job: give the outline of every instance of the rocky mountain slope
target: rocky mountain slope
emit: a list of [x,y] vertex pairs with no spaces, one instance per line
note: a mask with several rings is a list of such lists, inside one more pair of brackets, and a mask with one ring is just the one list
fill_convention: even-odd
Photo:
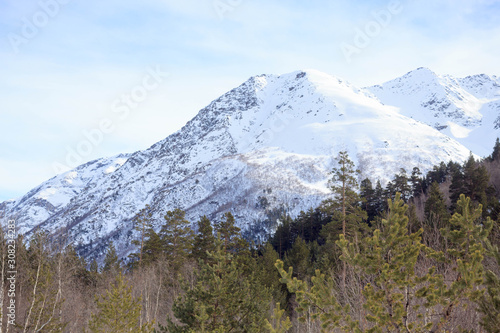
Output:
[[146,150],[93,161],[50,179],[21,198],[0,203],[0,215],[4,219],[16,219],[20,233],[30,234],[38,227],[74,243],[83,256],[101,258],[109,241],[114,241],[120,255],[124,256],[132,249],[130,241],[134,238],[133,217],[147,204],[151,205],[158,228],[165,212],[176,207],[186,210],[188,218],[194,222],[202,214],[214,219],[231,210],[241,228],[256,237],[271,230],[278,214],[285,211],[294,216],[302,210],[317,206],[329,193],[327,186],[328,173],[335,164],[334,158],[340,150],[347,150],[366,178],[387,180],[401,168],[420,167],[423,172],[441,161],[463,161],[469,154],[469,150],[484,156],[499,133],[499,86],[497,77],[478,76],[458,80],[448,76],[440,77],[425,69],[419,69],[383,85],[360,89],[336,77],[312,70],[295,72],[283,75],[258,75],[210,103],[180,130]]
[[367,88],[371,92],[384,104],[399,107],[401,114],[424,123],[437,129],[448,136],[456,140],[480,156],[488,155],[491,151],[491,146],[499,134],[500,126],[500,77],[490,76],[484,74],[458,78],[447,75],[438,75],[426,68],[420,68],[401,77],[383,84]]

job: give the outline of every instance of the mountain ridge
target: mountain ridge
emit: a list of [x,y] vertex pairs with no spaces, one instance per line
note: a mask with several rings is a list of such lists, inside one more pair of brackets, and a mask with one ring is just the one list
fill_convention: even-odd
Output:
[[[79,252],[85,256],[101,258],[108,240],[113,239],[120,255],[124,256],[133,248],[129,243],[134,236],[132,219],[146,204],[150,204],[157,229],[166,209],[183,208],[192,222],[205,213],[214,220],[230,209],[244,231],[257,228],[263,234],[272,230],[274,221],[269,221],[271,215],[286,212],[293,216],[317,204],[329,195],[327,185],[328,173],[335,164],[334,158],[340,150],[347,150],[365,176],[387,180],[401,167],[418,166],[424,171],[444,160],[463,161],[469,154],[469,150],[448,134],[426,123],[434,109],[422,108],[428,114],[422,119],[412,119],[415,111],[381,101],[402,93],[399,87],[409,87],[408,83],[392,88],[393,94],[383,95],[378,87],[359,88],[342,79],[312,69],[280,75],[261,75],[255,76],[211,102],[179,130],[145,150],[92,161],[48,180],[17,200],[0,203],[0,211],[18,220],[19,232],[29,234],[39,227],[53,234],[62,235],[76,244]],[[494,84],[484,93],[485,77],[482,87],[474,87],[470,78],[468,88],[495,98]],[[426,82],[415,87],[427,98]],[[432,82],[441,82],[427,72],[421,74]],[[444,88],[434,93],[442,97]],[[264,197],[267,204],[264,208],[260,204]]]

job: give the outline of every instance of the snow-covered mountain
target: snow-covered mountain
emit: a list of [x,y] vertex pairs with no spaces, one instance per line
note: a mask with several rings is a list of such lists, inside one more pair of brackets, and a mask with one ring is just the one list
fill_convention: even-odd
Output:
[[367,88],[371,92],[384,104],[398,107],[402,115],[415,119],[435,128],[461,143],[475,153],[481,156],[490,154],[492,144],[499,134],[500,124],[500,77],[490,76],[484,74],[458,78],[447,75],[437,75],[427,68],[420,68],[401,77],[383,84]]
[[[317,206],[329,193],[327,186],[328,173],[335,164],[334,157],[342,150],[347,150],[366,178],[387,180],[402,168],[420,167],[423,172],[442,161],[463,161],[469,154],[469,149],[480,155],[487,154],[499,132],[499,86],[497,77],[478,76],[461,79],[437,76],[428,70],[420,69],[379,86],[362,89],[336,77],[312,70],[295,72],[279,76],[273,75],[258,75],[220,97],[202,110],[180,130],[146,150],[93,161],[50,179],[21,198],[0,203],[0,211],[5,219],[16,219],[20,233],[30,234],[37,227],[74,242],[81,254],[90,257],[101,257],[109,240],[113,239],[121,256],[132,250],[130,241],[134,236],[132,218],[148,203],[152,208],[158,228],[166,211],[176,208],[184,209],[193,223],[203,214],[215,219],[230,210],[243,230],[270,229],[273,217],[283,210],[295,216],[302,210]],[[487,141],[477,141],[479,136]]]

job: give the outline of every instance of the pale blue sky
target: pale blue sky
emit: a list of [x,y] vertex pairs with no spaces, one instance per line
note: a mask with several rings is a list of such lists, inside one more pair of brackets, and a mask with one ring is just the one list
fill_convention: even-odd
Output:
[[[95,130],[105,117],[115,129],[105,134],[80,161],[144,149],[179,129],[203,107],[223,93],[256,74],[268,73],[279,74],[307,68],[314,68],[346,79],[361,86],[384,82],[421,66],[429,67],[437,73],[461,76],[482,73],[500,75],[500,1],[444,0],[396,1],[397,12],[387,17],[383,27],[374,31],[368,42],[347,60],[341,49],[341,45],[353,45],[357,31],[366,29],[375,22],[374,12],[388,12],[392,1],[314,0],[310,1],[244,0],[105,0],[3,0],[0,6],[0,201],[19,196],[56,174],[55,163],[66,164],[68,153],[86,139],[83,132]],[[143,79],[155,86],[126,117],[113,112],[122,95],[129,94],[143,84]],[[155,69],[170,73],[158,84],[152,81],[148,71]],[[37,31],[30,31],[26,27],[33,24]]]

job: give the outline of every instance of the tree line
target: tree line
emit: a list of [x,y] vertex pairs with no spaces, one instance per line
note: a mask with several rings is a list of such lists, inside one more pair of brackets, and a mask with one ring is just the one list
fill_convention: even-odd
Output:
[[409,173],[402,168],[386,185],[365,179],[358,183],[359,173],[346,152],[339,153],[330,180],[331,198],[293,218],[282,214],[266,244],[257,245],[245,240],[232,214],[228,212],[215,222],[203,215],[194,224],[187,220],[184,211],[177,209],[166,212],[160,229],[156,231],[148,205],[134,219],[136,251],[125,260],[118,258],[114,244],[110,243],[101,267],[94,261],[88,263],[69,245],[38,231],[26,242],[21,235],[16,240],[16,320],[13,326],[7,322],[8,284],[5,265],[8,255],[4,230],[1,230],[2,286],[0,332],[341,332],[500,332],[500,264],[498,223],[500,216],[500,143],[497,139],[492,155],[481,161],[476,161],[472,155],[462,164],[452,162],[440,164],[424,175],[416,167]]

